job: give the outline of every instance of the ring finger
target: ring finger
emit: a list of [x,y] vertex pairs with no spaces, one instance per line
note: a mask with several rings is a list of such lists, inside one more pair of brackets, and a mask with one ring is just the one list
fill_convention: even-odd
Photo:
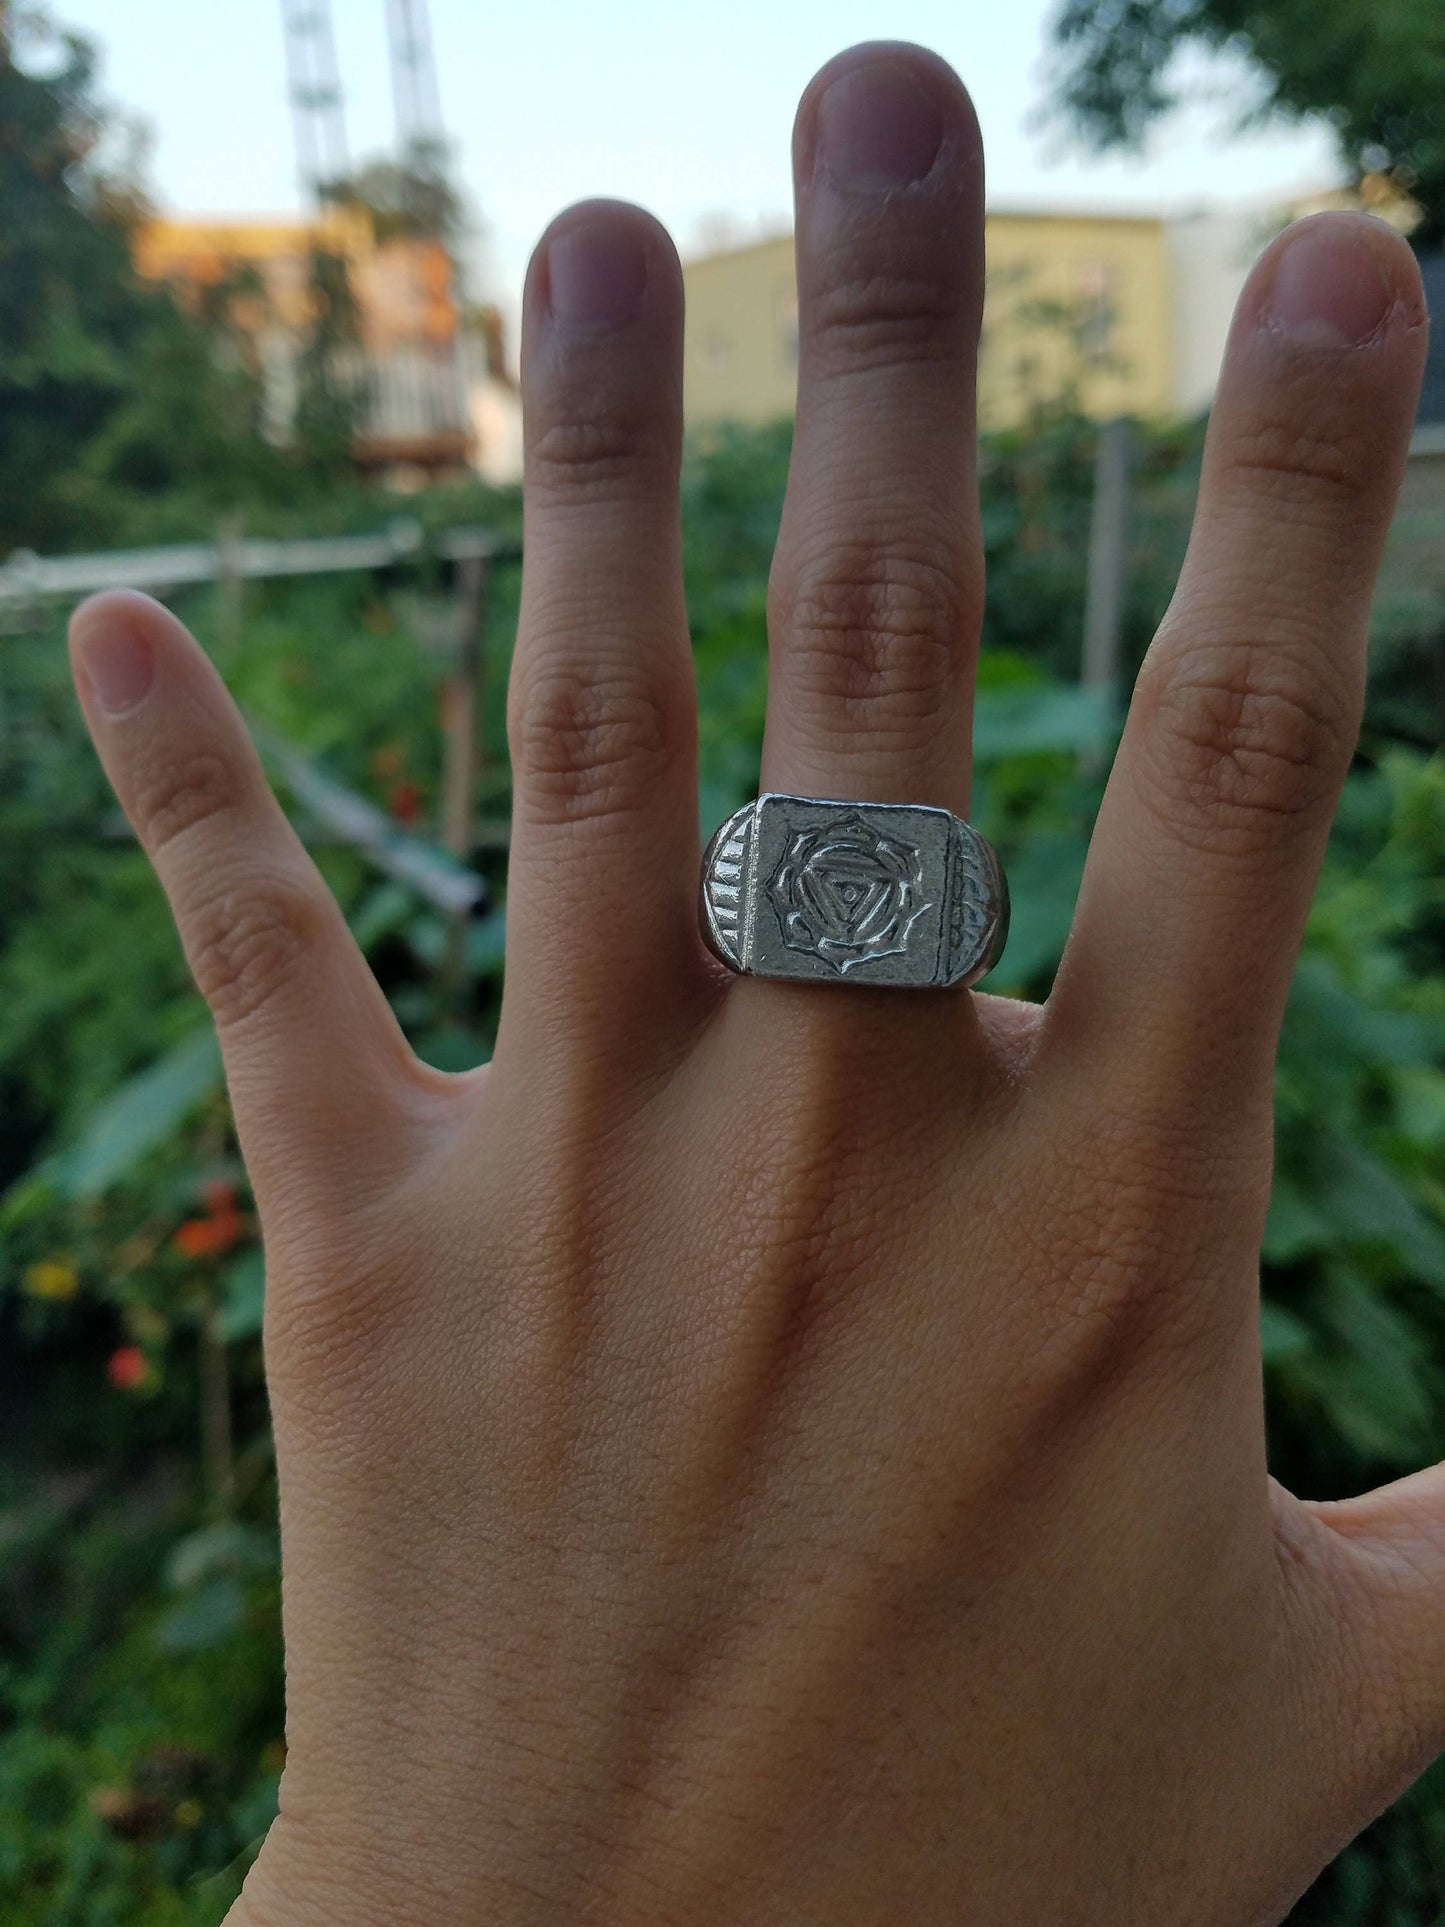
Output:
[[507,971],[498,1058],[518,1039],[530,1063],[552,1053],[574,1066],[631,1039],[620,1008],[631,999],[653,1025],[681,1003],[686,985],[704,984],[694,923],[698,846],[694,697],[681,566],[678,479],[681,438],[682,286],[675,250],[656,220],[622,203],[593,202],[570,210],[553,223],[532,259],[524,304],[522,387],[526,428],[525,567],[508,707],[515,788],[508,896]]

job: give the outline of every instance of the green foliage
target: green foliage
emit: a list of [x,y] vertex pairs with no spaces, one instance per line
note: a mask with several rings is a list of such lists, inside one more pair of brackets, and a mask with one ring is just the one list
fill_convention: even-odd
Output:
[[[66,477],[73,458],[103,427],[123,386],[122,368],[151,318],[151,304],[132,283],[127,232],[135,211],[125,191],[94,165],[101,123],[92,92],[93,62],[85,45],[74,37],[48,34],[35,16],[9,9],[0,18],[0,204],[5,210],[0,243],[0,540],[53,540],[59,512],[49,497],[52,477]],[[16,64],[22,49],[33,43],[55,63],[42,79]]]
[[1245,54],[1262,83],[1255,110],[1325,117],[1336,131],[1346,163],[1358,173],[1387,171],[1417,202],[1424,213],[1416,244],[1438,244],[1445,236],[1445,11],[1433,0],[1263,0],[1063,0],[1054,24],[1059,102],[1083,134],[1099,146],[1137,143],[1153,121],[1176,101],[1177,56],[1186,45]]
[[370,217],[379,242],[399,237],[439,237],[457,242],[468,229],[464,203],[450,171],[450,157],[444,143],[431,139],[413,139],[403,160],[386,157],[370,159],[345,178],[328,184],[329,196],[335,203],[363,208]]
[[242,290],[243,275],[226,278],[194,314],[179,307],[167,289],[143,282],[131,267],[132,234],[148,210],[135,180],[103,161],[119,130],[97,101],[94,56],[83,39],[55,31],[34,8],[0,7],[0,426],[0,560],[15,546],[47,551],[121,544],[138,538],[147,509],[159,502],[178,503],[187,528],[209,536],[221,511],[293,506],[322,479],[336,480],[357,404],[326,358],[346,335],[345,292],[337,287],[334,263],[317,265],[321,322],[305,364],[294,448],[282,452],[261,438],[262,382],[249,345],[228,324],[230,297]]
[[337,351],[354,346],[359,336],[359,317],[345,259],[322,249],[314,249],[310,261],[311,298],[315,317],[301,360],[294,432],[301,446],[308,450],[311,466],[329,479],[338,479],[347,472],[351,447],[363,404],[363,387],[359,375],[348,378],[342,373]]

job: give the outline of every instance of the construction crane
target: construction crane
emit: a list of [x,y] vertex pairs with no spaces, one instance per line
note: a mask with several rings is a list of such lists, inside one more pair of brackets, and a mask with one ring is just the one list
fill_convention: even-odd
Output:
[[304,199],[314,208],[321,207],[333,187],[348,174],[349,164],[343,100],[328,0],[282,0],[283,25],[298,169]]
[[411,355],[397,369],[410,393],[403,405],[422,431],[407,452],[429,469],[464,461],[470,442],[463,345],[456,307],[456,270],[443,220],[443,195],[447,151],[426,0],[385,0],[397,146],[411,234],[410,277],[418,328]]
[[425,0],[386,0],[397,144],[402,163],[423,170],[436,167],[443,157],[445,145],[436,72]]
[[[365,468],[387,472],[416,468],[432,475],[464,466],[472,445],[462,339],[457,317],[455,275],[446,227],[445,142],[426,0],[386,0],[386,20],[395,113],[397,170],[406,232],[377,242],[367,260],[387,263],[372,284],[406,289],[410,320],[382,324],[379,341],[369,329],[361,344],[345,352],[363,396],[353,447],[354,459]],[[352,180],[330,0],[281,0],[298,169],[305,198],[313,213],[321,213]]]

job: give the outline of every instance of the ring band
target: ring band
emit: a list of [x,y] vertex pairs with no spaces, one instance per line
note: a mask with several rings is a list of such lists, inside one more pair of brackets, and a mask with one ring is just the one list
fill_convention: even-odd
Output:
[[736,973],[791,980],[913,987],[975,984],[994,966],[1004,948],[1009,916],[1007,885],[992,845],[965,821],[937,807],[835,801],[768,793],[729,817],[710,840],[703,862],[700,913],[701,932],[713,953]]

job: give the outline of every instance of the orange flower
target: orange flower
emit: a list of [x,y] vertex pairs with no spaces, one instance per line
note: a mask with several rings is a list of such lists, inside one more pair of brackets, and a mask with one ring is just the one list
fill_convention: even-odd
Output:
[[196,1259],[223,1254],[238,1242],[244,1234],[245,1226],[241,1215],[232,1207],[208,1217],[189,1220],[181,1224],[173,1235],[172,1242],[174,1249],[184,1257]]
[[67,1301],[75,1297],[79,1283],[78,1274],[74,1266],[60,1259],[50,1259],[33,1264],[26,1269],[24,1276],[24,1288],[31,1297],[53,1301]]
[[185,1221],[177,1229],[172,1238],[173,1248],[184,1257],[199,1258],[211,1255],[216,1250],[214,1222],[210,1217]]
[[107,1363],[106,1372],[111,1384],[122,1390],[134,1390],[145,1384],[150,1375],[150,1366],[145,1354],[139,1347],[131,1345],[118,1348],[111,1356]]

